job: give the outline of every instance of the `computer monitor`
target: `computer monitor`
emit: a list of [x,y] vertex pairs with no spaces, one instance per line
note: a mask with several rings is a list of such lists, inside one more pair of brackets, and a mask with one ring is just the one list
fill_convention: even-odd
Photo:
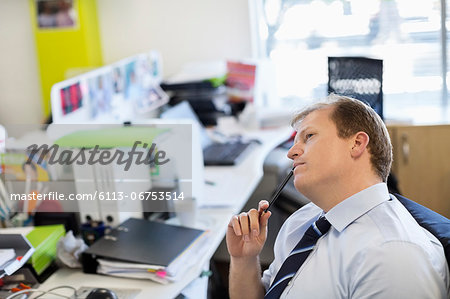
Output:
[[62,124],[81,124],[92,123],[115,124],[148,117],[157,108],[167,103],[169,98],[159,85],[162,79],[160,58],[157,52],[153,52],[133,56],[114,63],[55,84],[52,88],[51,95],[51,102],[53,123]]
[[161,119],[165,119],[169,120],[185,119],[192,120],[193,122],[198,128],[200,139],[201,147],[204,148],[212,144],[213,142],[209,136],[207,132],[205,127],[201,124],[200,120],[192,108],[188,101],[183,101],[160,114]]

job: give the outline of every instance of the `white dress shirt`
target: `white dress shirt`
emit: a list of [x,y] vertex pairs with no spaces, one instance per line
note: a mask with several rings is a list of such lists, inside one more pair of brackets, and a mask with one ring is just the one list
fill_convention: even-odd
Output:
[[[382,183],[372,186],[346,199],[331,209],[325,216],[332,225],[329,232],[319,239],[314,249],[283,292],[281,298],[417,298],[450,298],[449,271],[442,246],[432,234],[420,227],[403,205],[394,197],[390,197],[386,184]],[[274,246],[275,258],[271,265],[263,274],[262,281],[267,290],[283,262],[301,238],[308,227],[322,215],[323,211],[311,202],[297,211],[288,218],[280,230]]]

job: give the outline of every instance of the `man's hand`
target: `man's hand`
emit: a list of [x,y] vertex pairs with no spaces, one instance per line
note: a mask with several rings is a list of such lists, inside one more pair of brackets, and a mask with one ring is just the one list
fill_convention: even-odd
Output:
[[229,222],[226,237],[228,251],[231,256],[235,258],[239,258],[254,257],[258,256],[262,249],[266,240],[267,234],[267,224],[271,213],[270,211],[264,212],[264,211],[269,205],[268,201],[262,200],[259,204],[258,210],[252,209],[246,213],[246,211],[238,215],[234,215]]

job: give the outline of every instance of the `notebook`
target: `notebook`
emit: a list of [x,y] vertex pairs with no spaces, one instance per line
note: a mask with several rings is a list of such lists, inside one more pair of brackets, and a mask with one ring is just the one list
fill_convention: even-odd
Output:
[[190,119],[197,123],[200,129],[200,139],[203,152],[204,165],[211,166],[229,166],[238,164],[250,150],[252,143],[250,142],[244,141],[237,139],[229,140],[222,143],[217,142],[211,139],[205,127],[201,123],[197,116],[190,105],[187,101],[182,101],[182,102],[172,107],[161,114],[161,118],[166,119]]

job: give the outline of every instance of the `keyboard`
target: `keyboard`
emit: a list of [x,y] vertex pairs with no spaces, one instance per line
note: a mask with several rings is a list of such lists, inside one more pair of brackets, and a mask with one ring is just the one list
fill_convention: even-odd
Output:
[[231,143],[215,143],[210,145],[203,150],[204,165],[212,166],[215,165],[234,165],[238,163],[240,159],[245,155],[241,154],[249,147],[250,143],[244,142],[233,142]]

